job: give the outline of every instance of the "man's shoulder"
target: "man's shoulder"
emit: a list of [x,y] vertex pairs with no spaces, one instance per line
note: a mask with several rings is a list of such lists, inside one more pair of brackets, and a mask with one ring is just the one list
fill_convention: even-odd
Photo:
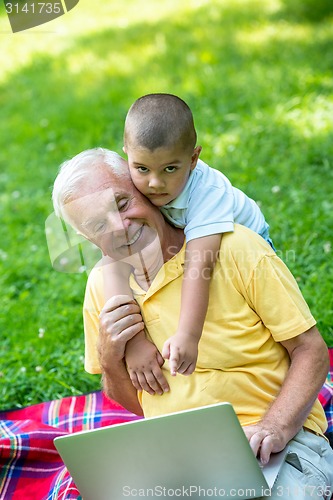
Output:
[[250,263],[253,260],[257,260],[266,255],[276,256],[276,254],[269,244],[262,237],[252,230],[242,225],[236,224],[235,223],[233,232],[225,233],[222,238],[220,250],[223,256],[227,253],[232,255],[234,260],[245,260]]

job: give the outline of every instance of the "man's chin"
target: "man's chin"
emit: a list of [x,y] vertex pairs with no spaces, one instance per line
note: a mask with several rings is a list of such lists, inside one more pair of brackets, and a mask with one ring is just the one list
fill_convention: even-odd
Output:
[[157,230],[153,229],[146,225],[143,225],[140,233],[138,239],[134,243],[122,245],[112,252],[113,254],[111,258],[114,260],[123,260],[140,253],[148,247],[156,239],[157,235]]

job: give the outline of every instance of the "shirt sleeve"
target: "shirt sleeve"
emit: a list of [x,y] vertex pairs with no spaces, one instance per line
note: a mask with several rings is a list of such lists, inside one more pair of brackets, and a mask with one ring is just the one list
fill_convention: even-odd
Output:
[[101,370],[98,358],[97,344],[99,329],[99,315],[103,305],[103,300],[102,293],[104,289],[103,285],[101,267],[96,267],[91,272],[88,278],[85,295],[83,309],[84,330],[85,342],[85,369],[88,373],[95,374],[100,374]]
[[234,231],[234,199],[231,186],[211,186],[208,191],[201,187],[197,187],[190,196],[187,210],[186,225],[184,230],[187,242],[193,239],[215,234],[230,232]]
[[247,290],[254,309],[257,313],[265,325],[270,331],[275,341],[279,342],[293,338],[303,333],[315,325],[316,323],[294,277],[282,260],[275,255],[265,255],[260,259],[253,272]]

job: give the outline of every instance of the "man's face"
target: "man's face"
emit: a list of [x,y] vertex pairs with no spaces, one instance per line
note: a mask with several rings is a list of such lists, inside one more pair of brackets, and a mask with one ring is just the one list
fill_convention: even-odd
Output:
[[112,259],[117,260],[123,259],[137,253],[147,247],[156,238],[162,218],[160,212],[150,204],[148,200],[136,190],[131,181],[129,176],[116,176],[102,165],[97,167],[88,183],[87,181],[81,186],[80,197],[72,201],[65,206],[66,212],[72,223],[84,236],[100,248],[105,255],[109,255]]

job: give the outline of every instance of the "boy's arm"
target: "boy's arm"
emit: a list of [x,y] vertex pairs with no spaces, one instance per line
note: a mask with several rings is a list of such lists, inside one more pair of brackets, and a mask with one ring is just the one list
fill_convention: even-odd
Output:
[[103,256],[102,261],[103,278],[105,302],[110,298],[117,295],[128,295],[132,296],[132,292],[129,285],[129,281],[131,272],[131,266],[128,264],[121,261],[113,261],[109,256]]
[[191,240],[186,246],[184,278],[182,286],[180,318],[176,334],[167,341],[164,345],[162,353],[163,357],[169,360],[170,372],[175,375],[177,371],[184,374],[189,374],[194,371],[198,350],[198,345],[201,335],[207,311],[209,298],[209,290],[211,277],[217,258],[220,247],[222,234],[215,234]]
[[[126,343],[125,358],[128,373],[133,384],[137,390],[145,390],[151,394],[160,394],[170,389],[161,369],[164,360],[154,344],[146,339],[144,328],[132,338]],[[129,280],[131,272],[131,266],[123,262],[115,262],[105,255],[102,260],[105,301],[113,297],[120,296],[133,296],[132,292],[129,285]]]
[[169,391],[169,386],[161,369],[165,361],[154,344],[147,339],[146,339],[144,331],[142,331],[130,340],[127,342],[125,350],[125,359],[128,373],[134,387],[140,391],[144,390],[152,395],[157,394],[163,395],[162,394]]

